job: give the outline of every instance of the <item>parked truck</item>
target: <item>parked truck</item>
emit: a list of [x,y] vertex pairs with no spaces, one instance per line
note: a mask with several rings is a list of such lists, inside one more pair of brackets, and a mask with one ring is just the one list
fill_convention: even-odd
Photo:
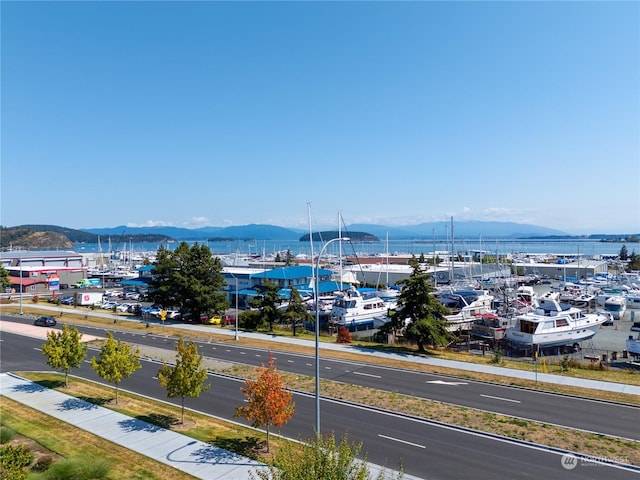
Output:
[[76,305],[83,306],[90,306],[95,305],[103,301],[103,294],[100,292],[80,292],[75,295],[77,295]]
[[101,288],[101,286],[100,279],[96,278],[91,278],[89,279],[82,279],[75,283],[74,286],[76,288]]

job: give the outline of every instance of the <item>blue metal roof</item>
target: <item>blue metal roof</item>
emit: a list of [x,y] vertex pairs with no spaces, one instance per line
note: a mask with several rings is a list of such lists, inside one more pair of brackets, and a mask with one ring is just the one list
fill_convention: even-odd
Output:
[[136,286],[148,286],[148,282],[145,281],[140,279],[127,279],[129,280],[124,280],[120,282],[121,285]]
[[[305,279],[314,277],[315,268],[309,266],[302,265],[298,266],[281,267],[253,275],[253,277],[263,278],[275,280],[302,279],[301,278]],[[324,276],[333,274],[331,270],[319,268],[319,275]]]
[[[319,282],[318,287],[318,293],[321,295],[341,290],[339,282],[331,281],[326,282]],[[238,292],[239,295],[254,296],[258,296],[262,294],[260,291],[253,289],[243,289]],[[306,287],[302,288],[296,288],[302,297],[313,295],[313,289],[310,287]],[[291,290],[290,288],[281,288],[278,293],[283,298],[289,298]]]

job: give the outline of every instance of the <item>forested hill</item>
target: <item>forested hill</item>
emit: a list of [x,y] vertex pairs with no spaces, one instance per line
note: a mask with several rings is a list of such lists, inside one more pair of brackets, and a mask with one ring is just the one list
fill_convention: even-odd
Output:
[[[0,249],[4,250],[13,249],[25,249],[29,250],[42,249],[72,249],[76,243],[97,243],[99,235],[79,230],[50,225],[23,225],[14,227],[0,227]],[[149,234],[145,235],[114,235],[110,236],[111,242],[120,243],[132,241],[137,242],[161,242],[173,239],[164,235]]]

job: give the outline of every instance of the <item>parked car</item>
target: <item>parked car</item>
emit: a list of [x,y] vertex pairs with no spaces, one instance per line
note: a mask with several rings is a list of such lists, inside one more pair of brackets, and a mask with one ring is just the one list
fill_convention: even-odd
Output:
[[142,306],[139,304],[129,304],[129,306],[127,310],[128,313],[131,313],[135,315],[141,315],[142,313]]
[[67,305],[73,305],[75,300],[75,297],[72,295],[67,295],[69,296],[64,296],[60,299],[60,303]]
[[55,319],[53,317],[49,316],[41,316],[34,321],[34,325],[38,326],[51,327],[55,326],[57,323]]
[[200,318],[201,323],[205,324],[216,325],[221,325],[222,323],[222,317],[215,315],[210,317],[209,316],[201,313]]

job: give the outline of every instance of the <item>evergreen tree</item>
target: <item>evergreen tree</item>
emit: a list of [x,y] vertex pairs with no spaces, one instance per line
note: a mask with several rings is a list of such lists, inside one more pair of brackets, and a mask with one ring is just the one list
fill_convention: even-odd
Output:
[[396,311],[392,315],[392,319],[388,327],[397,331],[404,328],[405,338],[416,342],[420,353],[425,351],[425,345],[439,346],[448,344],[453,339],[453,335],[448,331],[445,315],[449,313],[448,309],[431,294],[433,290],[429,279],[429,275],[423,271],[421,265],[414,257],[408,262],[413,270],[411,276],[398,282],[402,287],[397,303]]
[[627,269],[626,269],[628,272],[640,270],[640,255],[637,255],[634,250],[632,252],[628,259]]
[[275,362],[271,354],[267,368],[263,365],[258,369],[259,375],[256,381],[246,379],[246,386],[240,390],[245,394],[248,406],[237,407],[235,416],[243,417],[252,422],[252,426],[260,428],[265,427],[267,435],[267,453],[269,449],[269,435],[271,426],[279,427],[286,423],[292,416],[295,410],[295,406],[292,400],[293,394],[284,387],[282,376],[277,370]]
[[201,393],[209,388],[210,384],[206,383],[207,375],[207,370],[202,366],[203,360],[203,356],[199,354],[197,346],[194,342],[190,341],[186,345],[181,335],[176,349],[177,353],[175,366],[163,365],[158,373],[158,379],[161,385],[167,390],[167,394],[169,398],[181,398],[181,423],[184,423],[184,401],[186,396],[194,398],[198,397]]
[[100,351],[100,358],[92,357],[91,362],[93,368],[100,377],[115,385],[116,399],[116,405],[118,402],[118,387],[122,380],[128,377],[141,367],[138,348],[133,349],[130,345],[119,340],[115,340],[111,332],[107,332],[107,339]]
[[290,249],[287,249],[285,259],[285,264],[286,266],[290,266],[294,264],[295,258],[292,253]]
[[200,313],[221,315],[229,306],[226,294],[222,289],[225,284],[220,259],[212,255],[208,246],[196,244],[190,247],[186,242],[182,242],[174,251],[170,251],[161,246],[158,251],[156,265],[152,271],[153,279],[150,284],[151,288],[150,297],[152,301],[165,307],[175,305],[179,307],[182,318],[190,318],[195,321],[199,319]]
[[292,286],[289,301],[285,315],[287,322],[292,325],[293,336],[296,336],[296,327],[299,322],[312,321],[313,317],[308,311],[306,306],[303,302],[299,292],[294,285]]
[[620,260],[625,261],[628,259],[628,253],[626,245],[623,245],[620,250],[619,256]]
[[65,378],[65,386],[68,386],[68,373],[73,368],[79,368],[87,354],[88,346],[81,342],[82,335],[75,326],[70,327],[65,323],[60,331],[53,330],[47,331],[47,341],[42,347],[42,353],[47,357],[46,364],[54,369],[63,371]]
[[269,323],[269,331],[273,331],[273,324],[280,320],[280,310],[277,308],[281,301],[281,299],[278,286],[272,282],[266,281],[262,287],[260,296],[256,297],[251,303],[251,306],[259,309],[263,322]]

